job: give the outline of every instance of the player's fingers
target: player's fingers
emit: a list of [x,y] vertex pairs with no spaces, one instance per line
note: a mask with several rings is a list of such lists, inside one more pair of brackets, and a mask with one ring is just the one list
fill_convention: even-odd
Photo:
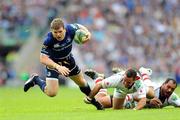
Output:
[[63,73],[65,76],[69,74],[70,70],[69,72],[69,69],[65,69],[64,68]]
[[68,68],[64,67],[64,71],[70,72],[70,70]]
[[157,100],[159,104],[163,104],[162,103],[159,99]]
[[62,71],[61,70],[61,74],[64,76],[67,76],[69,73],[70,72]]
[[155,99],[156,104],[160,105],[161,107],[162,103],[159,99]]
[[158,106],[158,102],[156,100],[152,100],[151,103],[152,104],[155,106]]
[[65,67],[61,67],[63,68],[58,70],[63,76],[67,76],[69,74],[70,70]]

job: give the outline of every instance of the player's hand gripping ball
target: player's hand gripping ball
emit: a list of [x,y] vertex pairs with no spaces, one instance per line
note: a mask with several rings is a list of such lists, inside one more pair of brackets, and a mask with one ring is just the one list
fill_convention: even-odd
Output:
[[75,34],[74,39],[74,40],[77,44],[81,44],[85,43],[88,37],[88,33],[84,30],[82,29],[78,29]]

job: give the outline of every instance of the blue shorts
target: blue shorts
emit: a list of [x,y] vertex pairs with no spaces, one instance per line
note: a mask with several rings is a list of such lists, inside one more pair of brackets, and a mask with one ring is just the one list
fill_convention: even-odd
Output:
[[[69,75],[67,76],[65,77],[67,77],[79,74],[81,70],[80,69],[76,63],[74,57],[71,55],[68,56],[68,57],[61,59],[54,59],[52,60],[60,65],[67,67],[70,71]],[[58,78],[59,76],[60,75],[61,75],[58,71],[52,68],[50,68],[46,66],[46,77],[49,78]]]

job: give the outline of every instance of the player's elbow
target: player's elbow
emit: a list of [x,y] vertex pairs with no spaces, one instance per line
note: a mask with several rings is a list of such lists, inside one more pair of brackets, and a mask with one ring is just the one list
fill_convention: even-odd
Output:
[[42,54],[40,56],[40,63],[45,64],[46,62],[47,56],[46,56]]
[[142,98],[141,98],[136,108],[138,110],[139,110],[143,109],[146,104],[146,97]]

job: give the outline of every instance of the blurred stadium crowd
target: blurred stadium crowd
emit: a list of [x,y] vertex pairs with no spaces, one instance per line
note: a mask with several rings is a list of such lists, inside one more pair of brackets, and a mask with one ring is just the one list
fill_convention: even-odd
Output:
[[0,84],[3,84],[6,79],[12,79],[18,76],[11,66],[18,53],[22,46],[23,46],[30,40],[32,35],[36,35],[40,41],[49,29],[49,24],[52,19],[58,16],[62,17],[66,23],[79,23],[85,25],[92,33],[92,39],[89,43],[82,46],[75,45],[75,47],[77,58],[84,69],[89,68],[89,67],[105,73],[110,74],[110,71],[113,66],[128,67],[132,66],[137,67],[143,66],[152,68],[155,77],[171,76],[175,77],[180,84],[180,8],[180,0],[71,0],[56,0],[52,1],[48,0],[2,0],[0,7]]

